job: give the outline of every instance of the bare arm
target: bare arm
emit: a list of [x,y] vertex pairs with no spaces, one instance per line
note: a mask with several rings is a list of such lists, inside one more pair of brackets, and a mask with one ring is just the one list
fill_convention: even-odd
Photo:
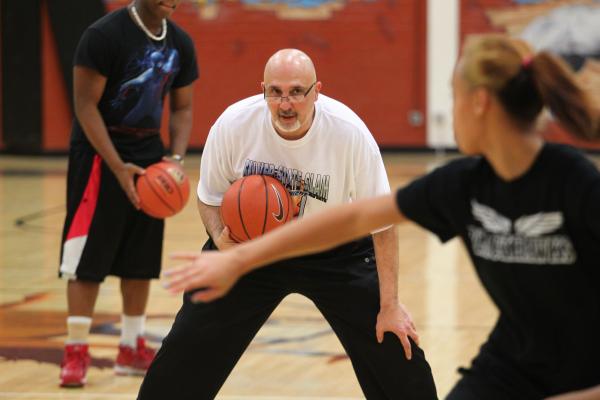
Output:
[[77,65],[74,69],[74,104],[76,116],[86,136],[94,148],[118,179],[121,186],[135,207],[139,209],[139,199],[134,184],[133,178],[135,174],[144,174],[144,169],[130,163],[124,163],[117,152],[109,136],[106,126],[98,108],[98,104],[104,91],[107,79],[95,70]]
[[171,148],[172,153],[184,156],[186,152],[192,127],[192,111],[193,89],[193,85],[190,85],[172,90],[170,94],[170,108],[171,112],[169,128]]
[[223,226],[220,215],[220,207],[216,206],[211,206],[204,203],[199,199],[197,199],[197,204],[199,212],[205,228],[219,250],[223,250],[236,244],[229,236],[229,230]]
[[377,317],[376,332],[377,339],[379,343],[383,342],[385,332],[390,332],[396,335],[401,342],[405,352],[406,358],[410,360],[412,357],[412,351],[411,344],[408,337],[411,337],[418,345],[419,339],[412,318],[403,305],[398,302],[398,272],[399,268],[398,261],[399,257],[397,228],[394,226],[384,230],[373,234],[374,247],[376,256],[380,291],[380,310]]
[[596,386],[585,390],[571,392],[564,394],[547,398],[547,400],[600,400],[600,386]]
[[397,305],[398,300],[398,260],[399,256],[398,245],[398,237],[396,227],[390,227],[390,228],[373,234],[373,239],[378,271],[380,291],[380,304],[382,308],[389,306]]
[[405,219],[398,210],[394,195],[386,195],[342,205],[292,222],[261,237],[254,241],[245,243],[232,250],[240,263],[239,267],[244,273],[273,262],[297,256],[323,251],[366,235],[380,227],[401,222]]
[[257,239],[237,245],[223,252],[181,253],[173,258],[188,260],[189,263],[173,269],[166,273],[168,281],[165,286],[174,293],[198,288],[206,289],[195,294],[193,299],[206,301],[215,299],[224,295],[240,276],[252,270],[279,260],[326,250],[335,246],[361,237],[381,227],[406,220],[397,208],[394,194],[362,200],[337,207],[291,222]]
[[217,238],[221,233],[223,229],[223,225],[220,216],[220,207],[216,206],[210,206],[204,203],[199,199],[197,199],[197,205],[200,216],[207,232],[212,239]]

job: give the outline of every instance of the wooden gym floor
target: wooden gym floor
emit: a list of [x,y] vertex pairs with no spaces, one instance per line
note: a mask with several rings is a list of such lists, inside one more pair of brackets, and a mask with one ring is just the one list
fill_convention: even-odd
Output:
[[[66,308],[65,283],[56,277],[61,232],[64,215],[66,158],[35,158],[1,156],[0,165],[0,399],[134,399],[141,381],[139,377],[116,377],[111,370],[119,338],[120,298],[117,279],[109,278],[101,288],[90,340],[93,361],[85,389],[59,389],[58,378],[65,328]],[[413,225],[400,226],[400,297],[413,314],[438,387],[440,398],[444,397],[458,377],[457,367],[468,363],[486,337],[496,318],[496,311],[483,291],[458,239],[442,247],[436,238]],[[277,399],[323,399],[334,400],[363,398],[350,364],[335,336],[312,304],[301,296],[291,295],[282,303],[256,337],[222,389],[218,398],[224,400]],[[182,213],[168,220],[164,250],[166,267],[173,265],[166,257],[171,251],[199,249],[206,236],[192,197]],[[154,282],[148,310],[147,335],[155,347],[168,331],[182,300],[169,294]],[[447,160],[448,156],[429,154],[388,154],[384,157],[393,188]],[[197,183],[199,156],[190,156],[185,163],[193,187]]]

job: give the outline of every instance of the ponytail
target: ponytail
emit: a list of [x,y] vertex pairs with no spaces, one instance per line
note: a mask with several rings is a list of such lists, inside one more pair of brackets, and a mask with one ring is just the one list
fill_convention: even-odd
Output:
[[516,122],[525,127],[534,126],[545,105],[555,117],[573,136],[587,140],[600,139],[600,110],[594,108],[591,97],[576,81],[573,73],[563,60],[547,52],[533,53],[530,47],[524,41],[497,34],[486,34],[468,37],[464,49],[464,78],[474,87],[485,87],[495,94],[505,110]]
[[536,54],[531,63],[532,77],[544,103],[561,125],[576,137],[587,140],[600,139],[600,115],[594,107],[590,94],[585,92],[583,88],[575,81],[573,73],[563,60],[547,52],[541,52]]

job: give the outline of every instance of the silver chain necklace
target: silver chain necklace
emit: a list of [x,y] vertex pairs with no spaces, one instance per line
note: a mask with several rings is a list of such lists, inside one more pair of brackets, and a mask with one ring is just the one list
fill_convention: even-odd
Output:
[[162,31],[159,36],[155,35],[145,26],[138,13],[135,6],[132,3],[131,8],[132,14],[137,24],[143,31],[148,37],[155,41],[162,41],[166,37],[167,31],[167,24],[166,19],[162,18]]

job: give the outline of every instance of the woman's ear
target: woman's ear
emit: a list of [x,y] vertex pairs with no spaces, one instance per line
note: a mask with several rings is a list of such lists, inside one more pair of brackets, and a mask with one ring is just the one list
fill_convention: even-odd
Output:
[[472,105],[473,111],[475,116],[483,116],[488,109],[490,105],[491,101],[491,96],[490,92],[485,88],[481,87],[474,90],[472,94]]

